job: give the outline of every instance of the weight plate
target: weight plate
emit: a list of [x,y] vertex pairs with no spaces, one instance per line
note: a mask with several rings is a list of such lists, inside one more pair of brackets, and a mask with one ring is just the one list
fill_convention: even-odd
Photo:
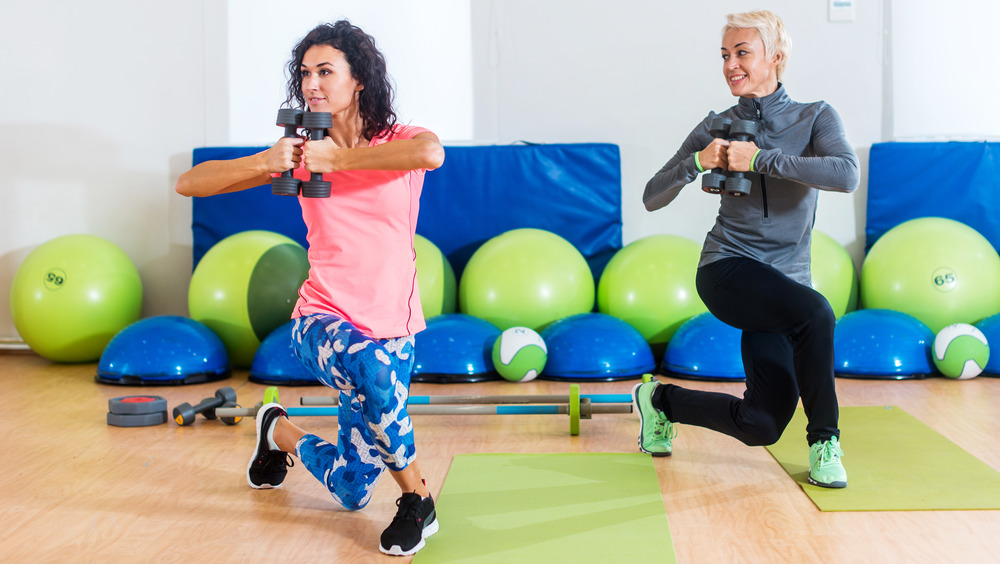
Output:
[[109,412],[120,415],[134,415],[158,413],[167,409],[167,400],[159,396],[125,396],[109,399]]
[[166,423],[168,418],[166,410],[160,412],[131,415],[125,414],[126,415],[108,412],[107,417],[107,424],[120,427],[136,427],[151,426]]
[[569,401],[570,432],[571,436],[575,436],[579,435],[580,417],[580,395],[579,386],[576,384],[571,384],[570,388]]

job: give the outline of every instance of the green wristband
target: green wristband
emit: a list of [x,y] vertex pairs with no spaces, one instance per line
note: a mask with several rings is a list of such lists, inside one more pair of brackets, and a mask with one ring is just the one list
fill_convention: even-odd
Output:
[[761,149],[758,149],[754,154],[752,158],[750,163],[750,167],[749,167],[751,172],[756,172],[754,167],[755,163],[757,157],[761,151]]
[[700,151],[698,151],[694,153],[694,158],[696,166],[699,172],[704,172],[705,170],[700,164],[699,157]]

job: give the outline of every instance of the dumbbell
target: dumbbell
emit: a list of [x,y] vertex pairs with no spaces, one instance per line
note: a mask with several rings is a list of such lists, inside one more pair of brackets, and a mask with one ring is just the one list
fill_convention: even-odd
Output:
[[[283,108],[278,111],[276,123],[279,127],[284,127],[284,138],[294,137],[298,137],[297,131],[301,124],[304,111],[297,109],[293,109]],[[288,170],[281,173],[279,177],[272,179],[271,184],[273,195],[298,196],[300,185],[300,181],[293,177],[293,170]]]
[[[236,393],[232,387],[224,387],[216,390],[214,397],[204,399],[195,407],[186,402],[175,407],[172,412],[173,418],[178,425],[185,426],[193,424],[197,414],[201,414],[207,419],[216,419],[215,409],[221,407],[238,407],[236,403]],[[237,424],[241,418],[237,417],[223,417],[222,421],[229,425]]]
[[[303,114],[302,119],[302,127],[310,130],[309,137],[311,141],[319,141],[323,139],[327,128],[332,127],[332,114],[328,112],[308,112]],[[331,192],[331,183],[322,180],[322,173],[311,173],[310,180],[302,182],[301,188],[302,196],[309,198],[322,198],[329,197]]]
[[[751,189],[751,180],[745,177],[745,172],[733,171],[725,182],[725,190],[728,195],[736,197],[742,197],[748,195]],[[738,141],[754,141],[758,130],[758,122],[751,120],[735,120],[730,127],[730,134]]]
[[[703,176],[702,187],[703,191],[713,194],[720,194],[723,192],[725,183],[727,179],[726,170],[722,168],[715,168]],[[717,115],[709,123],[710,134],[715,138],[726,139],[728,138],[732,120]]]

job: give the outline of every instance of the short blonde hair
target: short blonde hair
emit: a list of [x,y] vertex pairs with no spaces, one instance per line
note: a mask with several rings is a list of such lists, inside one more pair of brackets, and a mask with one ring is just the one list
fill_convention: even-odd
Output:
[[765,50],[765,55],[772,56],[779,51],[782,55],[776,69],[777,77],[780,80],[788,60],[792,46],[792,42],[780,17],[766,9],[726,15],[726,23],[722,31],[723,35],[733,29],[755,29],[761,37]]

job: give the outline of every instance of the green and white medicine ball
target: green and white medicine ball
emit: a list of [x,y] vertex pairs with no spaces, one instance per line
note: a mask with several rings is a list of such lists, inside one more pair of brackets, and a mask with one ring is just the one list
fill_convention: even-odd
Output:
[[533,330],[527,327],[518,326],[505,329],[496,340],[492,350],[492,361],[497,372],[506,380],[514,382],[525,382],[533,380],[542,372],[547,360],[547,348],[541,336]]
[[982,372],[988,362],[990,354],[989,346],[985,335],[978,329],[970,324],[962,323],[955,323],[942,328],[936,335],[933,348],[933,360],[936,367],[946,377],[962,380],[974,378]]

